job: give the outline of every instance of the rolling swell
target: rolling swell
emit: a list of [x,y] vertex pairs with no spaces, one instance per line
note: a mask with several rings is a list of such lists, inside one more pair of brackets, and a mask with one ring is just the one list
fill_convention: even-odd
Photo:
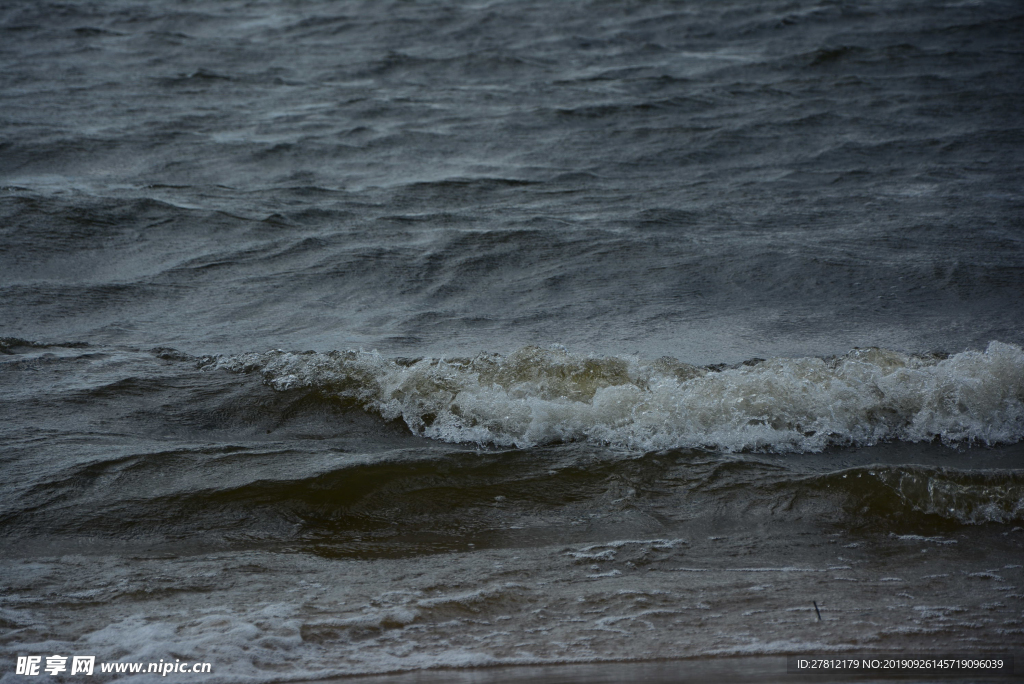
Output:
[[478,547],[531,546],[557,539],[565,543],[589,541],[612,524],[625,528],[624,534],[654,534],[670,529],[685,532],[708,524],[754,526],[809,523],[820,529],[903,534],[951,534],[967,526],[1024,524],[1024,471],[1002,467],[968,470],[948,466],[863,463],[880,455],[872,451],[853,457],[862,464],[824,472],[798,459],[676,450],[631,456],[579,446],[529,450],[452,452],[416,456],[403,452],[368,458],[336,458],[330,466],[311,467],[309,455],[295,450],[233,446],[128,456],[68,471],[22,498],[21,510],[7,510],[0,517],[6,536],[39,533],[170,544],[188,542],[238,546],[264,545],[311,550],[334,557],[394,557]]
[[881,349],[858,349],[838,358],[756,359],[734,367],[695,367],[667,357],[650,362],[626,356],[596,357],[574,354],[561,349],[523,348],[506,356],[482,354],[470,359],[388,359],[374,352],[291,353],[279,351],[207,359],[204,366],[238,372],[259,372],[274,390],[311,388],[351,400],[388,420],[401,419],[416,434],[448,442],[526,448],[538,445],[580,441],[634,450],[707,448],[730,452],[818,452],[833,446],[866,446],[888,441],[998,444],[1018,442],[1024,435],[1024,352],[1017,346],[994,342],[983,352],[965,352],[945,358],[937,355],[914,356]]
[[[526,543],[542,529],[586,542],[597,512],[626,520],[627,534],[650,533],[693,520],[797,521],[916,534],[980,524],[1024,523],[1024,486],[1020,470],[1022,349],[994,342],[982,353],[911,355],[865,348],[834,358],[753,359],[738,365],[693,366],[668,357],[649,361],[629,356],[597,357],[529,346],[509,355],[484,354],[468,359],[401,359],[363,352],[245,354],[231,357],[196,357],[164,347],[144,351],[84,344],[44,344],[17,338],[2,338],[0,368],[12,387],[24,387],[3,402],[12,422],[33,427],[8,437],[5,448],[25,461],[17,486],[0,511],[4,535],[63,534],[89,538],[186,540],[200,534],[231,543],[311,544],[341,555],[405,554],[460,548],[471,538],[478,547]],[[1012,445],[966,449],[976,443]]]

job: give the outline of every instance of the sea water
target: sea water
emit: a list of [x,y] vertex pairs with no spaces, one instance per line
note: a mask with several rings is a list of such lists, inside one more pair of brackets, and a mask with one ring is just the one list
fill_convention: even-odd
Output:
[[[166,677],[95,672],[95,680],[265,682],[405,672],[439,681],[599,681],[719,677],[721,657],[736,677],[778,679],[776,655],[1013,652],[1024,640],[1024,123],[1024,16],[1015,1],[537,2],[20,2],[0,6],[0,646],[3,683],[27,681],[14,670],[18,656],[93,655],[98,663],[210,662],[212,672]],[[584,665],[631,662],[629,670]]]

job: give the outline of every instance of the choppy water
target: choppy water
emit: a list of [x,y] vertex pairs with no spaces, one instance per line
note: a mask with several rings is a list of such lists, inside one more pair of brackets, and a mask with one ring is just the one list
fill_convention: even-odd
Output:
[[9,682],[15,655],[94,654],[102,661],[208,660],[214,681],[275,681],[429,668],[822,652],[1016,650],[1024,633],[1024,186],[1024,16],[1017,2],[498,2],[6,3],[0,7],[0,491],[0,645]]

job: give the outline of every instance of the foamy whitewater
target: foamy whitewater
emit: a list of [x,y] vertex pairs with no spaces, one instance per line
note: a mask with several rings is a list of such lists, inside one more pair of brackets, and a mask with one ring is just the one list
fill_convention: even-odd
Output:
[[389,420],[401,418],[413,433],[449,442],[524,448],[579,440],[636,450],[703,448],[725,451],[819,452],[830,446],[869,446],[887,440],[996,444],[1018,442],[1024,435],[1024,354],[1020,347],[993,341],[984,352],[964,352],[947,357],[908,355],[881,349],[855,350],[841,357],[752,360],[732,368],[695,367],[666,356],[653,362],[633,357],[599,357],[574,354],[562,349],[523,348],[507,356],[480,355],[470,359],[390,360],[375,352],[290,353],[279,351],[209,360],[207,367],[240,372],[257,372],[277,391],[311,387],[351,400]]
[[[366,684],[800,682],[786,673],[786,655],[1009,653],[1024,667],[1024,331],[1024,16],[1019,0],[574,0],[342,0],[2,1],[0,15],[0,682],[267,683],[357,677]],[[96,656],[92,676],[44,668],[75,656]],[[152,664],[209,663],[210,672],[153,674]],[[19,674],[18,665],[38,656],[42,675]]]

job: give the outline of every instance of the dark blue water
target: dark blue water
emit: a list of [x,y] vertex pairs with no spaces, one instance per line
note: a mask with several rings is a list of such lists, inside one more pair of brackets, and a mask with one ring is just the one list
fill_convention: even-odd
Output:
[[96,654],[100,661],[205,660],[214,665],[204,681],[272,681],[429,668],[864,650],[1014,649],[1020,644],[1024,481],[1024,13],[1018,2],[444,2],[14,2],[0,4],[0,533],[8,550],[0,560],[0,647],[6,655]]

